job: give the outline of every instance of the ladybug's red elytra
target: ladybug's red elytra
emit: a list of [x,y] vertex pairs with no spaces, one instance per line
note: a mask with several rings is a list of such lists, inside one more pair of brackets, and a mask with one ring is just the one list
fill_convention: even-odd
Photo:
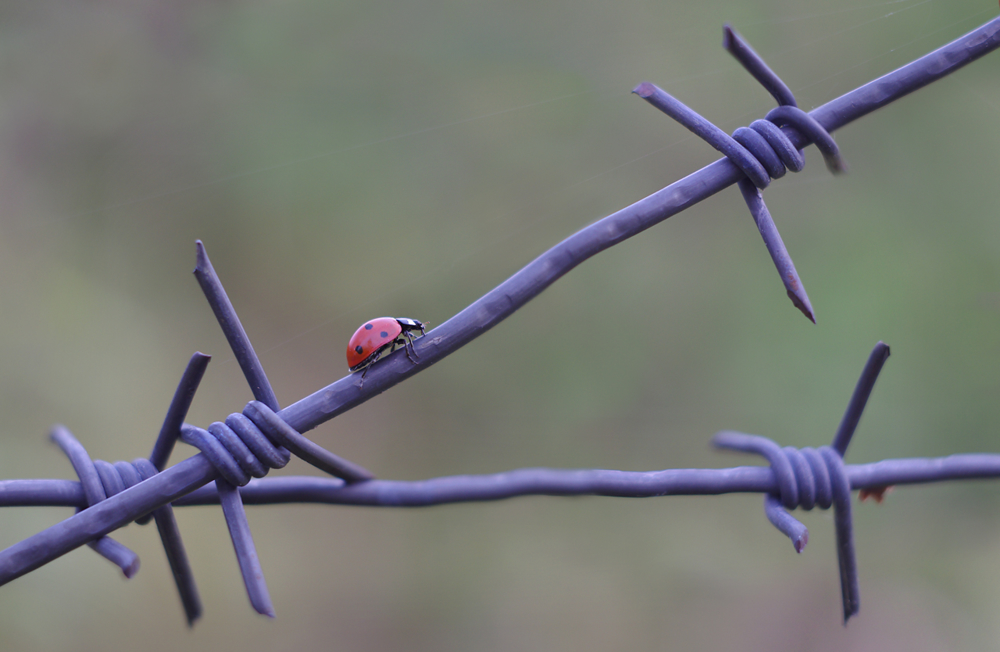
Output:
[[416,362],[413,356],[418,356],[413,346],[413,331],[419,330],[421,335],[425,335],[425,326],[421,321],[405,318],[381,317],[369,321],[359,327],[349,341],[346,354],[350,372],[353,373],[364,369],[360,385],[363,386],[364,377],[369,367],[379,360],[381,356],[392,352],[401,344],[412,361]]

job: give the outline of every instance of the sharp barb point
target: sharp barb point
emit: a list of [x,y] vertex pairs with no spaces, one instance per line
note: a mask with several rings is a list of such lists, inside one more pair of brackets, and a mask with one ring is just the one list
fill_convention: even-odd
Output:
[[813,310],[805,291],[800,288],[799,292],[794,292],[791,290],[787,290],[787,294],[793,303],[814,325],[816,321]]
[[643,98],[648,98],[653,94],[655,87],[652,83],[648,82],[642,82],[632,90],[633,93],[638,95]]

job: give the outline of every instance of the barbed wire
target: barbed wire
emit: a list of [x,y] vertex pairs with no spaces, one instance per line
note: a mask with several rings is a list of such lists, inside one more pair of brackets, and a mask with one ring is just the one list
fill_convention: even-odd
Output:
[[[155,521],[190,625],[201,615],[202,607],[172,509],[176,506],[221,504],[251,604],[260,614],[274,615],[243,505],[300,502],[390,507],[415,507],[457,502],[498,500],[523,495],[597,495],[627,497],[757,492],[765,494],[765,514],[801,553],[808,541],[808,530],[786,510],[834,507],[845,624],[860,608],[849,493],[857,489],[878,495],[890,485],[1000,476],[1000,454],[969,454],[930,459],[884,460],[873,464],[845,465],[842,460],[890,348],[880,342],[872,351],[832,444],[815,449],[783,448],[763,437],[725,431],[712,440],[717,447],[763,455],[770,466],[649,471],[523,469],[492,475],[456,476],[409,482],[376,479],[369,471],[320,447],[301,434],[379,394],[449,355],[496,325],[585,260],[737,182],[791,300],[813,322],[813,308],[759,191],[773,179],[803,168],[802,147],[815,142],[834,174],[847,169],[829,133],[966,65],[1000,46],[1000,17],[949,44],[808,113],[798,108],[790,91],[733,29],[725,27],[724,47],[776,98],[779,107],[730,137],[664,91],[647,81],[633,91],[718,148],[726,157],[581,230],[547,251],[487,294],[413,344],[415,358],[396,352],[372,367],[363,385],[350,375],[282,409],[252,346],[200,240],[195,274],[255,395],[245,409],[203,429],[183,422],[210,358],[195,352],[185,369],[149,458],[113,464],[91,459],[80,442],[63,426],[54,427],[50,436],[69,458],[79,480],[0,480],[0,506],[73,506],[78,513],[0,552],[0,586],[86,544],[117,565],[128,578],[139,569],[137,555],[107,535],[131,522]],[[284,467],[293,454],[333,477],[264,477],[270,469]],[[166,463],[178,438],[201,452],[168,468]]]

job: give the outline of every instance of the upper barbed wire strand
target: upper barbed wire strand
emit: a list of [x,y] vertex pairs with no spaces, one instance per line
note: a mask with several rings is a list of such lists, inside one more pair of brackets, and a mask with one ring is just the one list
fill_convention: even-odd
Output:
[[[414,364],[404,356],[390,355],[369,371],[363,388],[358,388],[356,379],[347,376],[280,410],[278,414],[294,430],[303,433],[351,409],[429,367],[495,326],[585,260],[653,226],[737,182],[743,173],[724,157],[623,209],[588,226],[554,246],[485,295],[416,341],[415,346],[421,356],[419,364]],[[1000,16],[948,44],[876,80],[843,95],[808,113],[830,132],[959,69],[1000,47]],[[809,141],[796,130],[790,130],[789,139],[799,149]]]

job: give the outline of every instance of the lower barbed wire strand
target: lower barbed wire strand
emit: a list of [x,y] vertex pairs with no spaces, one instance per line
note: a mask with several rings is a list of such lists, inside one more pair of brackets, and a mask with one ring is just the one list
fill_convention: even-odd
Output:
[[38,506],[71,507],[86,507],[86,499],[80,481],[57,479],[15,479],[13,480],[0,480],[0,507]]
[[[584,495],[640,498],[673,495],[715,495],[734,492],[765,493],[776,489],[771,471],[766,467],[746,467],[723,469],[681,469],[647,472],[604,470],[570,470],[539,468],[520,469],[495,474],[448,476],[416,481],[372,480],[363,483],[349,484],[330,478],[294,476],[253,480],[240,490],[246,504],[268,504],[294,502],[393,507],[418,507],[460,502],[494,501],[525,495],[575,496]],[[218,496],[214,489],[206,486],[175,501],[176,506],[218,504]]]
[[[401,507],[495,500],[526,495],[601,495],[621,497],[646,497],[680,495],[718,495],[732,493],[768,493],[777,490],[771,471],[762,465],[718,469],[681,469],[643,472],[599,470],[521,469],[486,475],[448,476],[412,481],[378,479],[350,486],[336,478],[309,476],[268,477],[253,480],[240,490],[246,504],[310,503]],[[900,458],[862,464],[845,464],[845,472],[852,490],[873,489],[894,485],[922,484],[946,481],[1000,478],[1000,453],[965,453],[936,458]],[[85,498],[79,481],[60,479],[0,479],[0,507],[85,507]],[[214,487],[209,484],[171,502],[176,506],[210,505],[219,503]],[[609,473],[601,483],[595,479]]]

